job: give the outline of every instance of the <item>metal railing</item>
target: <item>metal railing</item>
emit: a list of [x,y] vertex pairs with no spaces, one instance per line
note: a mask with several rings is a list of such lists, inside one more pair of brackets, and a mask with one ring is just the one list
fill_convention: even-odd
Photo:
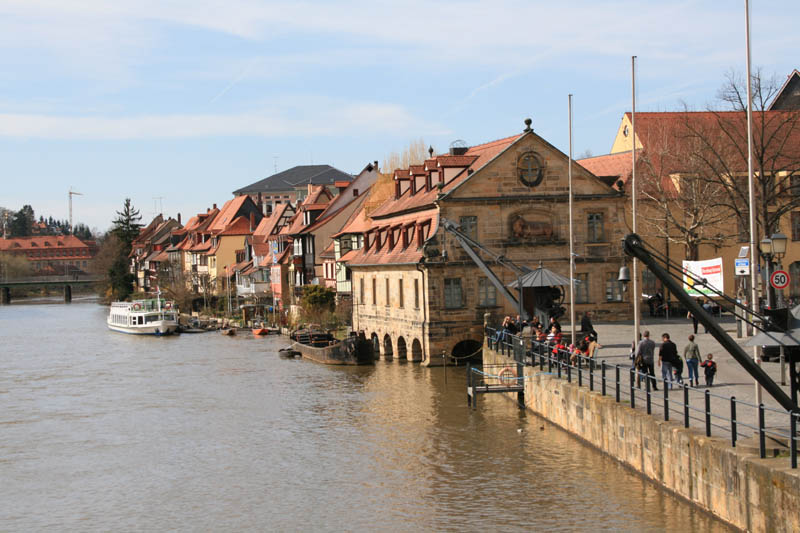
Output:
[[[754,404],[717,394],[708,390],[669,380],[665,380],[627,365],[612,364],[563,349],[550,342],[524,338],[491,328],[486,328],[485,338],[489,348],[525,366],[537,366],[544,372],[599,393],[604,396],[613,396],[617,403],[629,403],[631,408],[641,408],[641,401],[648,415],[663,416],[665,421],[680,420],[685,428],[703,428],[707,437],[726,434],[734,448],[741,437],[747,437],[746,431],[751,430],[758,439],[759,456],[764,459],[767,455],[767,438],[788,450],[792,468],[797,468],[798,425],[800,421],[800,412],[790,412],[783,409]],[[788,427],[766,427],[766,413],[771,413],[773,417],[785,417]],[[730,407],[722,415],[718,404],[716,412],[712,407],[712,398],[718,399]],[[754,423],[747,423],[743,420],[758,420]]]

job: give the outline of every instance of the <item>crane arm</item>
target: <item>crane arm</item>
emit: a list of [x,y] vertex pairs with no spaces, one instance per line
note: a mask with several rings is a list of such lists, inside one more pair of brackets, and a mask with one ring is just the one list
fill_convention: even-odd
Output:
[[708,330],[719,343],[781,406],[789,411],[797,411],[798,407],[786,393],[753,360],[693,298],[689,296],[677,281],[674,276],[668,273],[645,248],[644,243],[637,234],[630,234],[623,240],[623,247],[626,254],[642,261],[648,268],[666,287]]

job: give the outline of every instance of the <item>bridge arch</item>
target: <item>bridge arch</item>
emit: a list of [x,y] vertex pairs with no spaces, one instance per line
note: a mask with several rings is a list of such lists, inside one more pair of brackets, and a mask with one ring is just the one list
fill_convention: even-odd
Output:
[[418,339],[414,339],[412,343],[411,350],[411,361],[415,362],[419,362],[423,360],[423,356],[421,343]]
[[379,337],[374,331],[371,335],[370,339],[372,343],[373,347],[374,358],[377,360],[380,356],[380,351],[381,347]]
[[393,359],[393,350],[392,341],[390,336],[387,332],[383,339],[383,354],[384,358],[389,359]]
[[397,358],[400,360],[407,360],[407,352],[406,341],[401,335],[397,340]]
[[478,359],[482,358],[481,347],[482,349],[482,343],[473,339],[464,339],[454,345],[451,351],[451,356],[455,358],[460,358],[465,359],[470,355],[469,359]]

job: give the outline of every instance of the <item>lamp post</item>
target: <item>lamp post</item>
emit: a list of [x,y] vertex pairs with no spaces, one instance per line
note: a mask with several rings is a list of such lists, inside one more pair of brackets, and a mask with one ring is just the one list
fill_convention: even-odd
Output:
[[775,308],[777,303],[775,290],[770,283],[773,270],[773,259],[781,260],[786,251],[786,247],[788,239],[784,234],[778,232],[769,237],[762,239],[760,243],[761,254],[765,261],[766,269],[767,297],[767,305],[769,309]]

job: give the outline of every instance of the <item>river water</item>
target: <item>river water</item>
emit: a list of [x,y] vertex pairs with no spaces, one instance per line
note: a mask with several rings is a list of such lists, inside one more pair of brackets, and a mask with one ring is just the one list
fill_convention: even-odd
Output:
[[284,338],[225,337],[212,333],[148,338],[112,333],[105,328],[105,308],[85,303],[68,305],[12,305],[0,309],[0,530],[160,531],[165,530],[239,531],[244,530],[293,531],[547,530],[726,531],[725,525],[670,495],[553,426],[500,397],[483,397],[476,412],[467,408],[463,368],[443,370],[380,360],[374,367],[334,368],[276,356]]

